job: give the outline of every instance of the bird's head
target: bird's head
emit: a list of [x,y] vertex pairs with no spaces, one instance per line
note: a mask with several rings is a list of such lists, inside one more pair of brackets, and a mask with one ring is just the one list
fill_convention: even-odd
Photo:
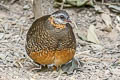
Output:
[[49,19],[52,25],[56,27],[65,26],[66,24],[71,22],[71,21],[67,12],[62,10],[58,10],[60,11],[57,11],[52,14],[51,13],[50,19]]
[[69,18],[69,16],[67,12],[62,10],[60,10],[55,12],[51,15],[52,19],[53,17],[54,23],[59,24],[65,24],[71,22]]

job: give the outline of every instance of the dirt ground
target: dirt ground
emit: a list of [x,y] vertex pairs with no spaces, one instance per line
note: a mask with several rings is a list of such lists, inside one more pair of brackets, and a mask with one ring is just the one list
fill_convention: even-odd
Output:
[[[0,80],[120,80],[120,25],[120,16],[115,13],[113,13],[107,8],[103,5],[99,5],[102,9],[105,12],[101,13],[106,13],[111,16],[110,17],[112,22],[112,29],[110,32],[104,31],[103,30],[105,26],[106,26],[104,21],[102,19],[101,14],[97,13],[96,12],[93,8],[87,7],[77,8],[73,8],[65,9],[70,15],[70,16],[76,23],[78,27],[78,29],[74,28],[74,32],[76,36],[77,44],[77,49],[76,54],[78,54],[77,58],[84,64],[80,69],[80,70],[74,72],[72,75],[62,74],[58,77],[58,72],[49,70],[46,71],[32,70],[33,66],[34,67],[38,68],[39,66],[32,61],[27,55],[25,49],[25,42],[26,34],[29,28],[34,20],[34,16],[32,12],[32,6],[29,0],[20,0],[11,5],[10,2],[4,4],[4,6],[0,6]],[[89,43],[80,39],[80,35],[84,35],[85,36],[87,35],[87,31],[89,28],[91,24],[95,25],[95,31],[100,42],[100,44]],[[42,6],[44,10],[43,13],[46,14],[50,14],[55,11],[58,10],[53,8],[53,0],[44,0]],[[0,1],[1,5],[3,1]]]

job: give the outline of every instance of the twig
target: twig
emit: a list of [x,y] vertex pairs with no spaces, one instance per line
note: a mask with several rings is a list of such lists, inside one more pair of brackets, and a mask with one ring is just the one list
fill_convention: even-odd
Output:
[[[120,5],[120,3],[102,3],[103,5],[111,5],[109,4],[114,5]],[[97,4],[101,4],[101,3],[97,3]]]
[[20,0],[13,0],[9,3],[13,4],[18,1]]
[[23,26],[21,26],[20,29],[19,35],[21,38],[22,39],[23,39],[22,34],[23,36],[24,30]]
[[60,10],[62,10],[63,9],[65,0],[62,0],[62,2]]
[[75,21],[72,20],[72,22],[74,25],[77,30],[78,28],[76,24]]
[[[60,7],[62,4],[63,3],[55,2],[54,5],[54,7]],[[71,6],[73,5],[65,4],[62,6],[68,8],[73,7]]]
[[29,71],[31,72],[35,70],[41,70],[41,66],[38,68],[33,68]]
[[6,9],[4,10],[9,11],[9,7],[5,5],[0,3],[0,9]]
[[102,4],[104,4],[104,0],[102,0]]
[[[44,11],[42,10],[42,0],[33,0],[31,1],[33,5],[33,12],[35,17],[35,19],[39,18],[39,17],[43,16],[42,12]],[[33,1],[33,2],[32,2]]]
[[117,24],[116,28],[117,28],[120,33],[120,24]]
[[85,51],[75,54],[75,57],[79,57],[79,56],[83,55],[92,56],[86,53],[90,53],[90,50],[87,51]]
[[[78,58],[83,55],[85,55],[91,57],[91,58],[86,57],[88,58],[83,58],[79,60],[81,61],[85,61],[85,62],[89,61],[93,61],[97,62],[102,61],[107,61],[108,62],[115,61],[117,59],[102,59],[92,56],[88,53],[90,53],[90,50],[82,52],[81,52],[77,54],[75,54],[75,57]],[[119,59],[116,61],[120,61],[120,59]]]
[[[95,62],[104,61],[109,62],[116,61],[116,59],[103,59],[95,58],[97,59],[89,58],[82,58],[84,59],[80,59],[80,61],[86,61],[84,62],[90,61]],[[118,59],[117,61],[119,61]]]

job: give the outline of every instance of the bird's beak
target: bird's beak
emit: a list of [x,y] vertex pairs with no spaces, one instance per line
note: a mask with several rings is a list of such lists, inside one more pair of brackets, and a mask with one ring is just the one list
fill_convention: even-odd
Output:
[[67,19],[66,22],[71,23],[73,23],[76,29],[78,29],[77,25],[76,24],[73,20]]
[[68,19],[64,21],[67,21],[65,22],[71,23],[73,22],[69,19]]

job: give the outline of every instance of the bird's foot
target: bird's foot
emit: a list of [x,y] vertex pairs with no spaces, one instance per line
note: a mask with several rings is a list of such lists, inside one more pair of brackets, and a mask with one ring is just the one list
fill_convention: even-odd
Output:
[[42,65],[38,64],[40,65],[36,67],[36,66],[30,69],[30,71],[39,71],[37,72],[42,71],[43,71],[47,69],[48,68],[47,65]]
[[63,71],[64,72],[68,74],[73,74],[74,71],[76,70],[76,71],[81,67],[79,66],[83,66],[83,63],[79,62],[78,59],[73,58],[72,61],[69,62],[61,66],[61,68]]

